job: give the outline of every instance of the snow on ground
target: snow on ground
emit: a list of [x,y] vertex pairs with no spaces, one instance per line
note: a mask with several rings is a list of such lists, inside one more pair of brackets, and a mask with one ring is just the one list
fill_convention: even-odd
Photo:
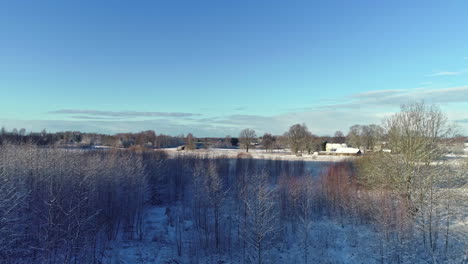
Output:
[[167,218],[165,214],[166,207],[162,207],[152,206],[147,209],[144,218],[144,236],[141,241],[135,240],[126,240],[122,238],[115,241],[110,245],[105,253],[107,257],[102,263],[115,264],[138,264],[161,263],[170,263],[175,257],[176,253],[174,250],[173,236],[174,238],[174,228],[168,225]]
[[[170,264],[183,263],[193,263],[185,254],[181,257],[177,256],[177,251],[175,233],[175,227],[171,226],[165,213],[167,207],[149,206],[145,214],[144,221],[145,234],[142,241],[120,238],[109,245],[105,254],[106,258],[101,262],[108,264],[139,264],[162,263]],[[327,219],[315,220],[311,229],[311,238],[309,250],[309,263],[376,263],[376,244],[377,238],[375,233],[369,226],[358,226],[342,224]],[[303,263],[304,252],[298,237],[290,237],[266,251],[271,263]],[[219,255],[201,256],[196,263],[242,263],[239,251],[231,255]],[[185,223],[184,234],[190,234],[192,227],[191,223]],[[178,210],[175,206],[171,210]],[[283,228],[291,228],[289,225]],[[188,241],[186,237],[182,241]]]
[[466,161],[468,159],[468,152],[464,152],[467,153],[467,154],[448,154],[444,155],[444,160],[446,163],[446,164],[457,167],[458,166],[463,165]]
[[233,149],[219,148],[199,149],[187,151],[179,151],[175,148],[165,148],[161,150],[164,150],[169,156],[186,155],[196,155],[212,157],[218,157],[225,156],[229,158],[237,158],[239,154],[249,154],[255,159],[269,159],[292,160],[317,161],[320,162],[337,162],[345,160],[355,158],[351,156],[342,156],[320,155],[310,155],[306,154],[302,156],[297,156],[293,154],[287,150],[275,150],[272,152],[267,152],[263,149],[250,149],[248,153],[246,153],[244,149]]

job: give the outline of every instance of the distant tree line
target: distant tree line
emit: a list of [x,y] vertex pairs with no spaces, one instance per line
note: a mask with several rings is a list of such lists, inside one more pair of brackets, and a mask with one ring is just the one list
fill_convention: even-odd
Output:
[[9,131],[3,127],[0,130],[0,145],[4,142],[12,144],[32,144],[40,146],[66,146],[73,147],[108,146],[118,148],[127,148],[137,146],[152,148],[157,148],[174,147],[183,144],[184,140],[184,136],[172,136],[161,134],[157,135],[154,131],[150,130],[144,131],[137,133],[121,133],[112,135],[93,133],[87,133],[76,131],[70,131],[50,133],[45,130],[38,132],[33,132],[27,133],[24,128],[19,130],[15,128]]
[[[383,120],[382,125],[373,124],[361,125],[357,124],[350,127],[346,137],[340,129],[334,133],[334,136],[317,136],[312,133],[305,124],[294,124],[282,135],[273,135],[269,132],[258,138],[254,129],[245,129],[240,132],[239,136],[241,147],[247,151],[252,148],[259,147],[263,148],[266,152],[270,152],[276,149],[284,149],[289,148],[292,153],[297,155],[308,154],[315,152],[325,150],[326,143],[334,143],[341,144],[346,143],[348,147],[358,148],[364,151],[379,152],[385,149],[397,153],[409,143],[400,140],[401,131],[405,131],[409,134],[408,129],[414,129],[414,124],[412,119],[419,121],[419,116],[409,116],[399,117],[398,122],[405,123],[406,128],[402,126],[396,127],[395,120],[387,119]],[[468,142],[468,138],[455,133],[457,131],[452,128],[450,137],[444,137],[440,140],[450,147],[452,151],[463,154],[463,146],[464,142]],[[418,108],[417,111],[425,113],[429,111],[433,111],[431,119],[441,118],[442,113],[435,113],[437,106],[427,106],[422,102],[402,106],[402,112],[410,108]],[[426,120],[422,127],[431,125],[432,120]],[[421,130],[424,128],[416,128]],[[398,145],[394,142],[399,142]]]

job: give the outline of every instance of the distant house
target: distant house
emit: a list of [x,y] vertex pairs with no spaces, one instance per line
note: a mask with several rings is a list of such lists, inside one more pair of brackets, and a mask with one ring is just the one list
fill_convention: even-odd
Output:
[[335,151],[337,155],[361,155],[362,153],[360,149],[356,148],[342,147],[343,148],[339,148]]
[[325,151],[335,151],[340,148],[347,148],[347,144],[343,143],[344,144],[336,143],[326,143],[325,147]]
[[342,146],[335,149],[331,147],[329,151],[322,151],[317,154],[321,155],[327,155],[346,156],[358,156],[362,154],[362,152],[360,149],[356,148],[344,147]]

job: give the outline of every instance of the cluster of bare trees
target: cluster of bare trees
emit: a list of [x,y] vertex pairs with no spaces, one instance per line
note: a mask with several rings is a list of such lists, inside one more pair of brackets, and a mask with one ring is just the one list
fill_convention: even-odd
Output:
[[459,246],[461,237],[452,232],[452,225],[462,219],[456,219],[456,210],[466,210],[466,204],[455,204],[456,198],[463,200],[462,191],[466,186],[466,178],[461,167],[448,164],[443,160],[443,155],[447,153],[446,139],[453,137],[453,130],[444,114],[436,106],[429,106],[421,103],[402,106],[401,112],[394,115],[385,121],[388,137],[388,144],[393,154],[383,153],[363,159],[358,163],[360,182],[370,190],[384,204],[377,204],[376,209],[385,210],[381,213],[392,214],[400,221],[397,225],[387,222],[393,219],[386,214],[377,220],[382,224],[386,232],[397,233],[396,237],[385,236],[385,244],[391,241],[395,247],[409,239],[407,235],[420,237],[420,243],[425,249],[426,258],[436,261],[443,261],[454,258],[453,250],[461,250]]
[[267,152],[270,151],[270,152],[273,151],[274,148],[276,143],[277,138],[273,136],[273,135],[269,133],[265,133],[262,137],[262,144],[264,148]]
[[115,239],[118,234],[122,234],[129,239],[137,239],[142,237],[143,206],[149,197],[149,180],[144,170],[141,155],[129,152],[86,152],[32,147],[28,145],[22,146],[3,145],[0,150],[0,179],[1,183],[0,206],[0,263],[94,263],[100,259],[107,241]]
[[374,150],[374,148],[378,142],[378,141],[382,140],[385,134],[385,130],[381,126],[374,124],[368,125],[355,125],[351,126],[347,135],[346,138],[347,143],[352,146],[358,148],[362,148],[366,150]]
[[173,147],[182,144],[184,140],[182,136],[172,136],[161,134],[157,135],[154,130],[148,130],[135,133],[121,133],[113,135],[90,133],[86,133],[78,131],[70,131],[51,133],[47,132],[45,129],[40,132],[29,132],[22,128],[18,130],[15,128],[10,131],[3,127],[0,130],[0,145],[3,142],[11,144],[31,144],[41,146],[67,146],[86,147],[98,145],[103,145],[122,148],[128,148],[134,146],[156,148]]
[[[208,256],[230,255],[240,255],[240,259],[248,263],[265,263],[269,260],[268,251],[276,241],[281,226],[278,221],[279,204],[277,198],[278,191],[274,186],[279,175],[293,171],[290,166],[290,162],[278,160],[265,163],[246,158],[238,158],[233,165],[231,160],[225,158],[181,157],[184,163],[190,163],[194,166],[188,172],[186,192],[193,194],[186,200],[180,200],[181,212],[178,218],[194,222],[194,228],[182,236],[180,241],[181,255],[186,254],[195,263],[204,263],[201,259]],[[183,242],[182,237],[189,237]],[[298,166],[303,170],[304,166]]]
[[[336,131],[333,137],[325,136],[317,136],[310,132],[305,124],[294,124],[283,135],[275,136],[269,133],[265,133],[259,140],[266,152],[276,149],[281,149],[290,148],[292,153],[299,155],[307,153],[310,154],[314,152],[324,150],[325,143],[347,143],[353,147],[374,151],[377,145],[382,149],[382,142],[387,141],[387,136],[386,129],[381,126],[375,124],[365,125],[355,125],[351,126],[346,137],[341,131]],[[248,151],[257,140],[254,129],[245,129],[241,131],[239,138],[241,142],[241,147]]]
[[291,126],[285,136],[288,140],[289,145],[291,149],[292,153],[306,153],[311,154],[311,152],[319,150],[319,142],[317,141],[317,137],[310,132],[305,124],[296,124]]
[[0,162],[0,263],[9,258],[15,259],[29,253],[27,249],[21,247],[23,240],[27,235],[23,225],[19,224],[20,221],[24,223],[21,218],[22,214],[26,212],[26,208],[24,206],[24,201],[27,194],[21,189],[22,179],[15,179],[13,175],[9,175],[7,166],[9,165],[4,162]]
[[[272,150],[276,148],[284,148],[289,147],[292,153],[300,155],[306,153],[310,154],[315,151],[320,151],[320,146],[321,140],[310,132],[305,124],[295,124],[290,127],[288,131],[281,136],[274,136],[269,133],[265,133],[261,138],[261,143],[263,147],[267,152]],[[241,143],[241,147],[245,148],[247,153],[250,148],[252,148],[254,143],[256,143],[257,138],[254,130],[250,129],[245,129],[240,132],[239,138]]]
[[[405,171],[402,167],[394,168],[398,163],[386,164],[381,164],[374,155],[359,162],[357,170],[353,169],[353,165],[344,163],[334,165],[316,184],[318,188],[313,197],[317,197],[314,201],[314,208],[318,208],[320,215],[329,217],[343,226],[349,226],[356,228],[363,225],[376,227],[377,239],[370,250],[377,253],[374,257],[381,263],[462,263],[466,257],[466,242],[467,236],[466,229],[459,224],[463,222],[463,212],[467,205],[463,200],[463,194],[456,191],[454,182],[447,186],[425,186],[415,183],[414,189],[420,189],[413,201],[409,202],[407,195],[401,185],[395,184],[398,173]],[[456,176],[453,171],[430,171],[426,168],[421,170],[415,177],[425,177],[429,179],[439,173],[447,177],[444,182],[448,184],[448,177]],[[348,238],[358,249],[363,243],[353,234]]]

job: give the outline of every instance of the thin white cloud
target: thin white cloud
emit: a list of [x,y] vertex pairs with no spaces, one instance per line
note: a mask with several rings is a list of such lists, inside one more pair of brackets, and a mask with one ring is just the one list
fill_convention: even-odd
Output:
[[306,123],[311,132],[318,135],[331,135],[338,130],[346,131],[351,126],[355,124],[366,124],[375,123],[380,124],[383,116],[387,116],[387,113],[382,113],[367,109],[362,111],[350,111],[347,109],[336,110],[324,109],[316,109],[312,110],[297,111],[281,114],[268,116],[262,115],[228,115],[209,118],[197,119],[198,123],[194,123],[193,127],[213,126],[217,125],[220,131],[216,131],[217,135],[225,133],[222,131],[235,131],[234,133],[229,132],[232,136],[236,136],[241,129],[248,128],[254,129],[258,135],[268,132],[276,135],[280,135],[287,131],[291,125],[298,123]]
[[445,76],[458,75],[462,72],[452,71],[443,71],[435,73],[428,75],[431,76]]
[[399,105],[407,103],[411,101],[418,101],[423,100],[432,103],[445,103],[468,102],[468,84],[467,86],[453,87],[434,89],[422,88],[403,90],[384,90],[361,93],[351,95],[352,100],[345,103],[326,105],[319,108],[332,109],[336,109],[349,108],[353,109],[369,107],[398,107]]
[[419,84],[422,86],[429,86],[433,84],[433,82],[429,81],[427,82],[423,82]]
[[70,109],[62,109],[60,110],[50,111],[49,114],[53,114],[76,115],[72,117],[76,117],[78,115],[84,115],[88,117],[97,117],[96,119],[100,117],[128,118],[143,117],[184,117],[199,116],[199,114],[179,112],[149,112],[127,111],[110,111],[92,110]]
[[71,116],[69,117],[73,119],[84,120],[117,120],[121,118],[117,117],[110,117],[92,116],[79,115],[75,116]]
[[349,97],[356,98],[360,98],[367,97],[374,98],[372,97],[388,96],[398,94],[402,92],[404,92],[404,90],[398,89],[391,89],[387,90],[383,90],[371,91],[353,94]]
[[428,76],[432,77],[443,76],[453,76],[463,74],[468,72],[468,69],[462,69],[464,70],[454,71],[441,71],[430,74]]
[[247,107],[237,107],[233,110],[238,111],[242,111],[247,110]]

